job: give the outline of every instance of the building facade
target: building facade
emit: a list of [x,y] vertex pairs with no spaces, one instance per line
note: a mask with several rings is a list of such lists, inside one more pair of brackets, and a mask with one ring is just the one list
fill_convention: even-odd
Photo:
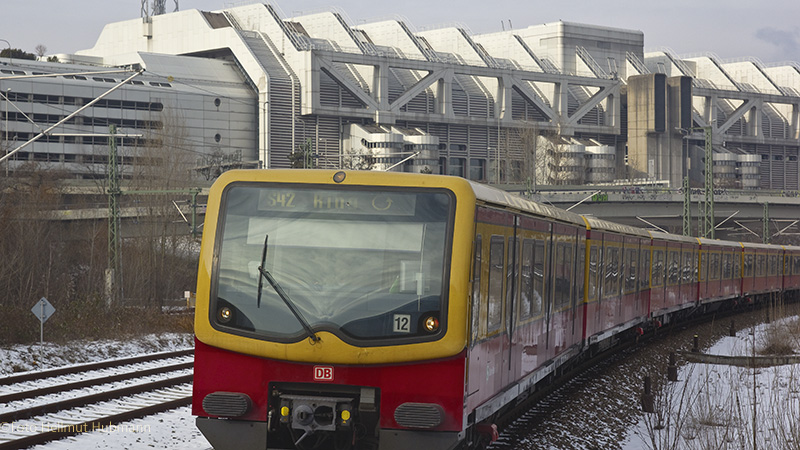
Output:
[[[800,70],[796,64],[770,68],[756,61],[722,63],[714,56],[680,59],[668,52],[644,54],[644,35],[641,31],[559,22],[476,36],[460,26],[421,30],[400,19],[353,25],[338,11],[287,17],[273,4],[252,4],[213,12],[190,10],[107,24],[93,48],[58,57],[69,64],[33,63],[27,70],[17,61],[0,60],[1,69],[60,73],[143,68],[142,85],[126,84],[107,98],[131,106],[118,108],[113,118],[131,134],[142,134],[127,146],[141,146],[162,128],[168,112],[182,119],[200,167],[226,168],[237,161],[249,167],[281,168],[295,165],[299,151],[312,167],[347,167],[451,174],[494,183],[537,183],[537,148],[545,137],[554,153],[569,147],[569,155],[554,155],[551,161],[567,161],[570,167],[553,169],[583,183],[604,183],[616,179],[651,179],[677,186],[699,166],[690,158],[704,145],[702,127],[712,127],[715,153],[745,155],[732,166],[734,184],[786,189],[798,189],[798,106],[800,102]],[[0,88],[16,93],[1,108],[10,124],[6,149],[36,132],[15,109],[59,116],[74,107],[67,98],[89,99],[91,95],[72,93],[88,87],[95,96],[112,83],[103,81],[105,75],[79,80],[61,77],[23,80],[0,77]],[[49,134],[47,141],[33,143],[34,151],[19,151],[15,158],[71,165],[104,146],[103,138],[81,138],[81,147]],[[68,124],[79,131],[100,132],[106,122],[86,118],[82,124]],[[56,91],[55,105],[34,101],[40,85]],[[760,157],[759,171],[770,175],[753,177],[752,155]],[[109,107],[95,105],[89,111],[95,118],[103,115]]]

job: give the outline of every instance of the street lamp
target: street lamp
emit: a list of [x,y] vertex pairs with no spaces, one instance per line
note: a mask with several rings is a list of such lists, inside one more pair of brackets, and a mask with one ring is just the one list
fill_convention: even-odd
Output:
[[5,42],[8,47],[8,51],[9,63],[10,65],[13,61],[12,60],[12,51],[11,47],[10,42],[4,39],[0,39],[0,41]]

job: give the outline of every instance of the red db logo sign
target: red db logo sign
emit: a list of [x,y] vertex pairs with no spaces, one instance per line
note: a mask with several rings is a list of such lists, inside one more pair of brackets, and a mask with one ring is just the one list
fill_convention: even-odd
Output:
[[334,371],[333,367],[329,366],[314,366],[314,372],[313,376],[315,381],[333,381],[334,377]]

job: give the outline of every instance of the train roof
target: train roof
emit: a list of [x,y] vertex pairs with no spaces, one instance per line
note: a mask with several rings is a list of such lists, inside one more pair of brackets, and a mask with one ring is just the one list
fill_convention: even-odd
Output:
[[690,236],[686,236],[656,231],[649,231],[650,236],[654,239],[661,239],[671,241],[675,241],[679,242],[690,243],[696,245],[698,244],[698,238]]
[[763,244],[761,243],[754,243],[744,242],[740,244],[747,249],[755,249],[774,250],[781,249],[784,247],[780,245]]
[[646,230],[628,225],[624,225],[608,221],[591,216],[582,216],[585,220],[590,230],[612,231],[613,232],[641,237],[650,238],[650,236]]
[[483,184],[468,180],[478,200],[488,203],[509,208],[517,209],[541,216],[555,219],[559,221],[578,225],[582,227],[586,226],[582,216],[574,213],[550,206],[528,200],[514,194]]

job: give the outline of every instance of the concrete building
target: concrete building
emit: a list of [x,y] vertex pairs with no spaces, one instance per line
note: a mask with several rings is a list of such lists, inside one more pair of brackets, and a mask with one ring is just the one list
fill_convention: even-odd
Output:
[[[93,48],[58,57],[71,64],[31,63],[24,69],[19,61],[0,60],[0,91],[10,88],[15,95],[0,105],[9,124],[5,148],[35,133],[19,127],[36,128],[14,110],[63,116],[73,105],[61,99],[90,96],[71,92],[90,85],[95,96],[111,82],[65,78],[20,80],[5,78],[5,71],[60,73],[144,68],[143,85],[124,85],[108,99],[164,105],[162,110],[124,111],[137,121],[125,123],[127,133],[144,135],[127,143],[131,154],[165,124],[166,111],[180,111],[198,159],[223,168],[237,162],[260,167],[290,167],[299,152],[309,153],[313,167],[349,167],[452,174],[495,183],[536,183],[537,135],[564,143],[555,147],[583,150],[553,160],[569,162],[568,167],[556,168],[579,182],[609,182],[609,178],[658,180],[677,186],[687,174],[697,174],[699,162],[689,162],[703,145],[703,134],[695,128],[712,126],[715,152],[759,157],[760,187],[798,190],[798,107],[800,103],[800,70],[796,64],[768,67],[756,61],[723,62],[712,56],[680,59],[668,51],[645,54],[643,32],[563,21],[478,36],[459,26],[419,31],[401,19],[354,25],[341,13],[333,11],[287,18],[274,4],[251,4],[213,12],[190,10],[107,24]],[[64,165],[98,151],[104,141],[81,141],[82,146],[71,147],[51,134],[27,152],[19,151],[16,158]],[[732,181],[753,183],[752,161],[737,160]],[[40,83],[58,90],[58,105],[34,101]],[[102,132],[94,119],[78,131]],[[86,112],[97,118],[106,112],[96,105]]]
[[[61,63],[0,59],[0,86],[2,115],[0,155],[13,151],[81,108],[88,107],[12,155],[5,165],[11,171],[32,163],[58,169],[82,178],[105,178],[108,159],[111,124],[116,127],[118,151],[125,178],[132,176],[137,167],[154,158],[181,157],[187,165],[199,167],[225,163],[243,165],[257,165],[256,143],[254,134],[256,102],[240,74],[228,63],[221,60],[140,52],[132,55],[124,67],[103,66],[100,58],[73,58]],[[92,104],[98,97],[120,84],[140,68],[146,68],[144,74],[133,78],[118,89]]]

